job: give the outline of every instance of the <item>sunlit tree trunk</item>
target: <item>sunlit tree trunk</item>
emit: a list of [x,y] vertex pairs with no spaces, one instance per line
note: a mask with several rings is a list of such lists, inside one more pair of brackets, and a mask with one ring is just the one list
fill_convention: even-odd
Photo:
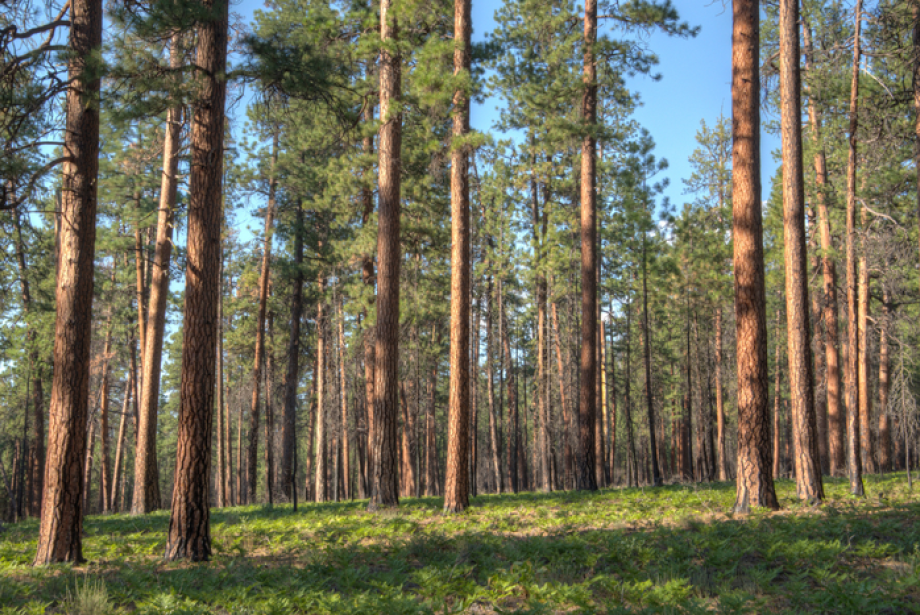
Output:
[[879,416],[878,427],[878,460],[880,472],[887,472],[892,470],[892,455],[890,422],[888,414],[888,406],[890,387],[889,371],[890,367],[888,331],[890,326],[890,317],[889,298],[887,289],[883,289],[882,312],[879,321],[879,395],[878,412]]
[[83,487],[82,468],[86,445],[85,428],[88,404],[94,263],[95,252],[99,134],[99,106],[92,102],[98,98],[100,83],[97,73],[86,65],[101,50],[103,13],[101,0],[71,0],[71,23],[69,64],[68,68],[70,85],[66,95],[66,125],[63,150],[67,160],[63,165],[63,189],[61,198],[60,256],[55,295],[56,314],[53,358],[53,375],[43,498],[35,564],[83,561],[82,546],[83,515],[82,504]]
[[851,494],[858,496],[864,495],[860,445],[859,394],[858,373],[859,337],[858,332],[857,265],[856,248],[857,241],[856,218],[856,185],[858,106],[858,84],[860,57],[860,33],[862,0],[857,0],[855,8],[855,29],[849,117],[846,228],[847,237],[846,250],[847,276],[847,331],[846,382],[847,468],[850,485]]
[[814,377],[811,347],[811,325],[808,296],[808,268],[806,247],[804,181],[801,122],[800,51],[798,27],[799,15],[799,0],[780,0],[780,38],[783,180],[785,289],[790,398],[791,402],[797,496],[804,501],[819,501],[824,499],[814,402]]
[[[156,241],[150,288],[148,313],[144,315],[144,283],[146,275],[138,264],[138,302],[141,324],[142,370],[137,454],[135,465],[135,487],[132,510],[136,514],[146,514],[160,507],[159,476],[156,456],[157,412],[159,400],[161,366],[166,317],[166,306],[169,290],[169,267],[172,244],[173,217],[177,199],[179,154],[182,110],[179,105],[168,109],[164,143],[164,152],[157,222]],[[170,41],[170,64],[172,69],[179,69],[182,60],[178,34],[174,34]],[[142,262],[140,250],[138,252],[138,263]]]
[[760,150],[759,0],[733,0],[732,74],[733,156],[733,247],[737,353],[737,396],[739,428],[735,512],[746,513],[753,507],[778,508],[771,471],[770,428],[769,424],[766,317],[762,220],[761,211]]

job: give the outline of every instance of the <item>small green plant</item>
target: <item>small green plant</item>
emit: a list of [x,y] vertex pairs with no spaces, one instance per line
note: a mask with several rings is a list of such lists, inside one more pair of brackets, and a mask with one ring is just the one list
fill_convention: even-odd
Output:
[[77,581],[72,592],[68,589],[67,596],[64,602],[63,611],[67,615],[108,615],[114,611],[109,599],[108,593],[104,581],[100,578],[92,578],[84,575],[82,582]]

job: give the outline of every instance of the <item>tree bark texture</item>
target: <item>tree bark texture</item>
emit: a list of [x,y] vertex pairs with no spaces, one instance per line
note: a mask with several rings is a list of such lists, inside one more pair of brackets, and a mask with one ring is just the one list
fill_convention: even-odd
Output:
[[852,495],[864,496],[860,444],[860,437],[858,365],[859,345],[858,325],[857,274],[856,184],[858,109],[858,82],[860,58],[860,33],[862,0],[857,0],[855,10],[854,52],[853,59],[849,117],[846,226],[847,302],[846,408],[847,458],[847,470]]
[[814,377],[811,346],[811,325],[808,292],[808,268],[805,229],[804,177],[801,126],[800,50],[798,29],[799,13],[799,0],[780,0],[780,41],[782,126],[784,247],[788,368],[793,430],[797,495],[800,500],[811,502],[820,501],[824,498],[814,402]]
[[[471,260],[470,243],[469,166],[468,151],[462,142],[453,144],[451,153],[451,272],[450,343],[447,461],[444,491],[444,512],[460,512],[469,506],[470,481],[470,329]],[[454,0],[454,76],[469,75],[471,64],[471,0]],[[453,103],[452,136],[460,142],[469,131],[470,113],[469,94],[464,87],[454,92]]]
[[582,116],[587,134],[583,137],[581,149],[580,215],[581,263],[581,337],[579,383],[579,442],[576,475],[577,489],[593,491],[598,488],[595,466],[596,376],[597,325],[596,314],[597,309],[596,200],[596,142],[593,132],[597,119],[597,94],[595,48],[597,37],[597,0],[586,0],[584,20]]
[[761,214],[759,76],[759,0],[733,0],[732,74],[733,194],[733,247],[737,353],[738,453],[735,512],[746,513],[753,507],[778,508],[771,471],[770,428],[769,422],[767,342],[762,218]]
[[398,481],[399,475],[397,427],[399,403],[398,394],[399,290],[401,253],[400,236],[401,114],[399,107],[401,96],[401,56],[397,50],[398,33],[397,20],[393,14],[392,0],[381,0],[380,6],[382,46],[380,64],[380,117],[378,179],[378,246],[376,347],[374,432],[374,473],[369,510],[398,506]]
[[187,262],[177,455],[170,519],[165,556],[167,560],[206,561],[211,553],[209,518],[210,498],[211,431],[214,398],[217,319],[220,285],[223,155],[226,83],[223,76],[226,67],[228,19],[228,4],[216,4],[209,0],[201,0],[207,10],[219,9],[198,26],[197,64],[207,72],[202,78],[200,95],[195,105],[190,141],[191,145],[190,185],[187,229]]
[[35,564],[82,561],[82,503],[83,487],[82,466],[86,447],[85,430],[88,404],[94,263],[95,251],[99,138],[98,100],[100,81],[94,70],[87,64],[93,53],[101,48],[103,13],[101,0],[71,0],[70,57],[68,71],[71,85],[66,94],[66,128],[64,138],[63,188],[61,198],[60,258],[56,284],[56,312],[51,400],[48,427],[49,431],[40,526]]
[[[147,315],[140,318],[147,321],[141,338],[142,362],[140,409],[141,413],[138,432],[138,446],[135,464],[135,486],[132,510],[133,514],[146,514],[160,507],[159,478],[156,455],[157,415],[159,398],[162,355],[166,316],[166,306],[169,290],[169,267],[172,244],[173,217],[177,200],[179,156],[182,108],[177,106],[168,109],[164,142],[164,152],[157,222],[156,241]],[[174,34],[170,42],[170,63],[172,70],[181,67],[181,52],[179,48],[179,34]],[[147,276],[139,277],[139,285]]]

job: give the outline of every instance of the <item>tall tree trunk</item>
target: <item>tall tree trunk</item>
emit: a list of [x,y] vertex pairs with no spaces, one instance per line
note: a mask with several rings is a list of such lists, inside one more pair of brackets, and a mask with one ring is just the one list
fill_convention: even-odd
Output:
[[878,428],[878,460],[880,472],[887,472],[892,470],[892,455],[890,423],[888,413],[889,392],[890,388],[889,373],[889,347],[888,334],[890,323],[890,312],[888,291],[883,286],[882,313],[879,319],[879,394],[878,413],[879,417]]
[[860,35],[862,0],[857,0],[855,10],[854,51],[852,73],[849,118],[846,227],[847,236],[846,251],[847,275],[847,335],[846,380],[847,468],[851,493],[857,496],[864,495],[860,446],[859,389],[857,368],[859,351],[857,289],[857,265],[856,248],[857,240],[856,217],[856,183],[858,108],[858,82],[860,58]]
[[715,389],[717,421],[718,480],[723,482],[729,480],[726,451],[725,415],[722,382],[722,371],[723,351],[722,346],[723,330],[722,311],[721,306],[717,306],[715,312]]
[[[102,513],[106,514],[112,512],[111,485],[111,469],[109,461],[109,451],[110,447],[109,434],[109,424],[108,420],[110,400],[110,377],[111,371],[110,358],[112,354],[111,344],[112,340],[112,332],[111,315],[108,320],[103,352],[104,358],[101,386],[100,407],[100,438],[101,442],[100,481],[100,491],[102,502]],[[112,275],[114,279],[114,262]]]
[[[173,217],[177,199],[179,154],[182,110],[179,105],[168,109],[164,144],[164,150],[152,279],[150,284],[149,313],[144,315],[144,283],[146,276],[139,265],[142,261],[138,242],[138,303],[141,326],[140,340],[142,352],[141,369],[140,419],[138,429],[138,446],[135,464],[135,484],[132,513],[145,514],[160,508],[159,477],[156,454],[157,416],[160,388],[161,365],[166,316],[166,306],[169,290],[169,267],[172,244]],[[182,61],[178,34],[174,34],[170,41],[170,66],[178,70]]]
[[[821,133],[821,118],[817,103],[813,98],[809,100],[808,113],[812,136],[815,145],[814,164],[817,188],[816,199],[818,214],[818,224],[822,254],[821,265],[823,280],[823,306],[825,333],[826,384],[828,427],[828,454],[830,475],[841,476],[845,466],[845,426],[842,407],[839,356],[839,339],[837,313],[836,264],[834,258],[828,208],[830,186],[828,182],[825,154]],[[803,35],[806,69],[810,66],[811,56],[810,33],[808,27],[803,26]]]
[[[89,423],[87,427],[87,445],[86,456],[83,466],[83,480],[85,487],[83,495],[83,508],[86,514],[91,514],[91,493],[92,475],[95,443],[97,435],[95,409],[91,415]],[[14,470],[14,475],[18,480],[20,477],[20,472]],[[23,452],[20,447],[17,451],[17,455]],[[18,490],[14,488],[14,493]],[[21,440],[18,444],[21,446]]]
[[311,385],[308,431],[305,439],[307,446],[304,476],[305,474],[305,501],[315,500],[314,490],[315,482],[313,476],[313,468],[315,431],[317,414],[318,414],[316,401],[318,388],[318,384],[320,379],[319,360],[319,353],[317,349],[313,363],[313,377]]
[[327,344],[325,306],[322,296],[325,291],[326,281],[324,275],[321,273],[317,283],[320,297],[317,307],[316,325],[317,339],[317,364],[315,377],[316,381],[315,475],[314,486],[315,502],[324,502],[327,498],[327,483],[326,479],[327,471],[326,463],[327,459],[326,452],[327,445],[326,426],[326,390],[325,385],[327,365],[326,367]]
[[[544,491],[552,491],[552,485],[550,478],[550,445],[548,395],[549,372],[547,346],[548,319],[546,315],[547,289],[544,268],[544,253],[548,218],[546,208],[540,211],[538,182],[532,169],[531,184],[532,225],[535,258],[535,299],[537,307],[537,410],[539,421],[537,443],[539,462],[540,488]],[[531,163],[536,164],[536,153]]]
[[650,336],[650,324],[648,310],[647,265],[647,245],[646,236],[643,231],[642,246],[642,257],[643,315],[641,323],[644,339],[644,344],[645,394],[649,427],[650,458],[652,471],[651,478],[654,486],[660,486],[662,482],[658,458],[658,450],[655,433],[656,419],[653,401],[652,382]]
[[472,318],[471,335],[472,339],[470,351],[471,355],[470,428],[470,495],[477,496],[479,489],[478,460],[478,396],[480,337],[480,328],[481,300],[477,295],[472,312]]
[[[130,369],[124,388],[121,415],[119,422],[118,436],[117,437],[115,458],[113,466],[114,470],[109,496],[110,501],[117,512],[123,511],[123,506],[119,504],[115,504],[118,500],[119,483],[123,481],[123,471],[122,467],[124,460],[125,442],[127,426],[127,422],[134,384],[134,371]],[[122,501],[124,497],[124,486],[122,483],[121,488]],[[134,342],[132,338],[129,345],[133,347]]]
[[595,474],[595,429],[597,400],[596,395],[597,306],[596,205],[596,142],[593,131],[597,121],[597,96],[595,47],[597,39],[597,0],[586,0],[584,20],[582,115],[587,134],[583,137],[581,150],[580,213],[581,265],[581,330],[579,402],[579,440],[576,479],[576,485],[579,490],[597,491],[598,480]]
[[686,371],[684,405],[680,428],[681,471],[682,479],[693,482],[695,476],[693,457],[692,434],[693,399],[692,362],[692,350],[690,337],[691,331],[690,293],[688,288],[686,312],[687,317],[686,328]]
[[624,419],[626,427],[627,443],[627,486],[632,487],[638,486],[638,472],[635,440],[633,432],[633,422],[631,416],[631,334],[631,321],[632,305],[631,296],[627,298],[626,315],[626,330],[625,343],[626,349],[624,381],[625,385],[624,396]]
[[800,500],[812,502],[824,499],[814,401],[814,377],[811,346],[811,326],[808,296],[808,270],[805,228],[805,206],[801,120],[800,51],[798,27],[799,17],[799,0],[780,0],[780,38],[782,97],[782,144],[783,166],[784,248],[789,378],[793,431],[797,495]]
[[915,151],[914,155],[916,171],[916,191],[918,222],[920,228],[920,1],[914,0],[911,4],[911,8],[913,24],[913,64],[912,68],[913,72],[912,79],[914,103],[916,114],[914,127],[915,135]]
[[494,327],[495,301],[493,279],[490,274],[487,281],[486,346],[486,363],[487,395],[489,410],[489,418],[490,454],[491,458],[493,491],[497,493],[502,493],[502,484],[500,439],[498,431],[498,419],[496,415],[496,409],[494,385],[495,334]]
[[268,341],[266,352],[265,397],[266,423],[265,464],[266,480],[266,497],[269,507],[273,506],[274,500],[275,474],[274,452],[275,446],[274,405],[273,385],[275,381],[274,362],[274,340],[273,333],[274,313],[270,309],[267,315],[267,327]]
[[[200,104],[196,105],[191,134],[192,151],[188,213],[186,286],[177,455],[171,511],[165,558],[171,560],[205,561],[210,557],[209,497],[210,453],[214,388],[217,327],[216,318],[220,292],[220,281],[223,157],[226,82],[222,79],[226,68],[228,18],[228,4],[223,4],[215,14],[198,26],[198,64],[207,76],[201,80]],[[202,0],[203,7],[209,11],[216,7],[211,0]]]
[[376,350],[374,432],[374,475],[369,510],[398,506],[398,454],[397,450],[399,309],[400,233],[401,114],[399,108],[401,97],[401,55],[390,50],[390,42],[398,39],[397,17],[392,14],[392,0],[380,0],[381,27],[380,34],[385,47],[381,50],[380,69],[380,113],[378,189],[378,248]]
[[[821,382],[826,383],[826,356],[824,350],[824,343],[822,321],[821,292],[810,292],[811,306],[811,320],[813,324],[812,334],[815,381],[815,407],[818,448],[818,453],[823,474],[829,474],[830,468],[829,454],[827,400],[826,396],[819,393]],[[818,277],[821,268],[818,248],[817,229],[818,225],[814,208],[807,208],[809,236],[808,246],[809,258],[809,268],[814,278]]]
[[[366,462],[362,479],[365,484],[364,488],[367,496],[373,474],[374,419],[375,397],[375,367],[376,363],[375,352],[375,329],[370,323],[371,313],[374,309],[375,301],[374,290],[376,282],[374,259],[373,254],[364,254],[362,262],[362,279],[368,298],[365,310],[367,317],[363,340],[365,385],[364,390],[364,404],[366,420],[366,432],[364,436],[366,455]],[[362,187],[362,200],[363,204],[362,225],[368,227],[374,207],[373,193],[369,184]],[[362,146],[365,155],[370,159],[373,153],[373,135],[368,134],[364,137]],[[374,104],[366,103],[364,113],[364,123],[371,126],[374,120]],[[365,171],[369,175],[370,167]],[[368,75],[372,71],[369,66]]]
[[435,419],[437,390],[438,366],[441,345],[440,330],[436,321],[432,326],[431,338],[432,344],[432,351],[429,357],[430,368],[429,397],[425,430],[426,434],[425,471],[425,496],[438,496],[440,492],[437,476],[437,466],[438,462],[437,449],[437,440]]
[[341,427],[340,436],[341,440],[342,472],[343,479],[342,492],[342,498],[347,499],[351,498],[350,481],[351,472],[347,405],[346,358],[346,349],[344,333],[344,314],[341,295],[338,301],[338,333],[339,355],[340,394],[341,416]]
[[259,281],[259,305],[257,314],[255,348],[252,376],[252,395],[250,407],[250,421],[247,468],[248,488],[247,500],[252,503],[256,502],[257,482],[258,436],[260,420],[259,413],[260,388],[262,376],[262,367],[265,360],[265,325],[269,284],[276,186],[275,168],[278,154],[278,128],[274,128],[268,183],[268,198],[265,213],[265,223],[261,269]]
[[519,476],[517,464],[517,459],[519,443],[519,424],[516,380],[517,376],[514,367],[510,344],[510,338],[504,304],[502,280],[499,280],[498,305],[500,326],[499,325],[502,348],[503,363],[508,366],[509,377],[505,379],[508,403],[508,419],[506,425],[506,435],[507,473],[505,477],[506,489],[516,493],[519,489]]
[[95,70],[86,67],[95,51],[101,49],[103,13],[101,0],[72,0],[69,66],[69,88],[66,95],[66,126],[63,150],[68,159],[63,166],[63,189],[61,197],[60,259],[56,287],[56,312],[49,431],[40,526],[35,564],[82,561],[82,492],[84,487],[81,472],[86,445],[85,430],[88,404],[97,193],[99,138],[99,106],[90,102],[98,97],[100,82]]
[[216,479],[217,507],[228,507],[228,495],[226,491],[228,469],[226,464],[227,456],[227,446],[229,439],[225,444],[225,417],[224,413],[225,397],[224,381],[223,320],[223,250],[221,250],[219,281],[219,288],[217,326],[217,345],[216,368],[217,372],[216,383],[217,437],[217,474]]
[[[860,447],[862,455],[861,466],[864,472],[871,473],[876,473],[871,429],[872,411],[869,376],[870,370],[869,350],[870,350],[869,314],[871,310],[869,288],[870,283],[867,254],[868,247],[865,235],[860,239],[860,251],[858,262],[858,385],[860,432]],[[861,212],[861,224],[863,229],[868,229],[868,213],[863,206]]]
[[563,422],[563,460],[565,474],[563,484],[565,489],[570,489],[574,487],[574,467],[575,463],[571,441],[572,437],[568,399],[566,392],[565,376],[567,371],[562,352],[563,345],[561,338],[556,302],[551,302],[551,311],[553,335],[555,341],[554,345],[557,363],[559,388]]
[[781,377],[782,373],[781,356],[780,331],[780,310],[776,314],[775,337],[775,352],[774,399],[772,437],[773,453],[773,466],[772,473],[774,478],[778,478],[782,476],[781,433],[781,403],[782,399],[781,390]]
[[761,216],[759,74],[759,0],[733,0],[732,81],[733,149],[733,202],[734,278],[737,351],[737,388],[739,432],[735,511],[746,514],[752,507],[778,508],[771,472],[770,434],[768,400],[768,373],[762,216]]
[[304,227],[302,202],[298,202],[296,210],[296,220],[294,234],[294,254],[295,272],[291,300],[291,310],[290,333],[287,352],[287,364],[284,385],[284,405],[282,413],[282,447],[280,479],[281,483],[281,491],[288,499],[293,501],[296,485],[294,481],[294,460],[296,444],[296,420],[297,392],[300,376],[300,330],[303,311],[303,241]]

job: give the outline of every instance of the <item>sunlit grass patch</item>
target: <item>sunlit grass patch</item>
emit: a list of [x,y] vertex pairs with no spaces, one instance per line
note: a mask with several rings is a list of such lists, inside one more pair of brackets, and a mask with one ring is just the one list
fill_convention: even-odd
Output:
[[0,613],[66,613],[82,578],[97,579],[105,591],[108,613],[348,613],[707,613],[822,612],[845,613],[899,613],[920,611],[920,503],[907,489],[903,475],[866,478],[867,499],[850,498],[845,480],[827,480],[828,503],[817,508],[796,502],[793,482],[778,481],[778,494],[784,509],[778,512],[760,511],[743,518],[731,514],[734,484],[671,485],[656,489],[608,489],[595,493],[529,493],[476,497],[467,513],[442,516],[440,498],[406,499],[397,510],[369,515],[363,502],[303,504],[296,514],[286,505],[213,510],[212,517],[213,559],[205,564],[167,563],[162,560],[169,514],[165,511],[143,517],[119,515],[87,518],[84,548],[89,565],[31,568],[38,525],[33,521],[7,527],[0,537]]

